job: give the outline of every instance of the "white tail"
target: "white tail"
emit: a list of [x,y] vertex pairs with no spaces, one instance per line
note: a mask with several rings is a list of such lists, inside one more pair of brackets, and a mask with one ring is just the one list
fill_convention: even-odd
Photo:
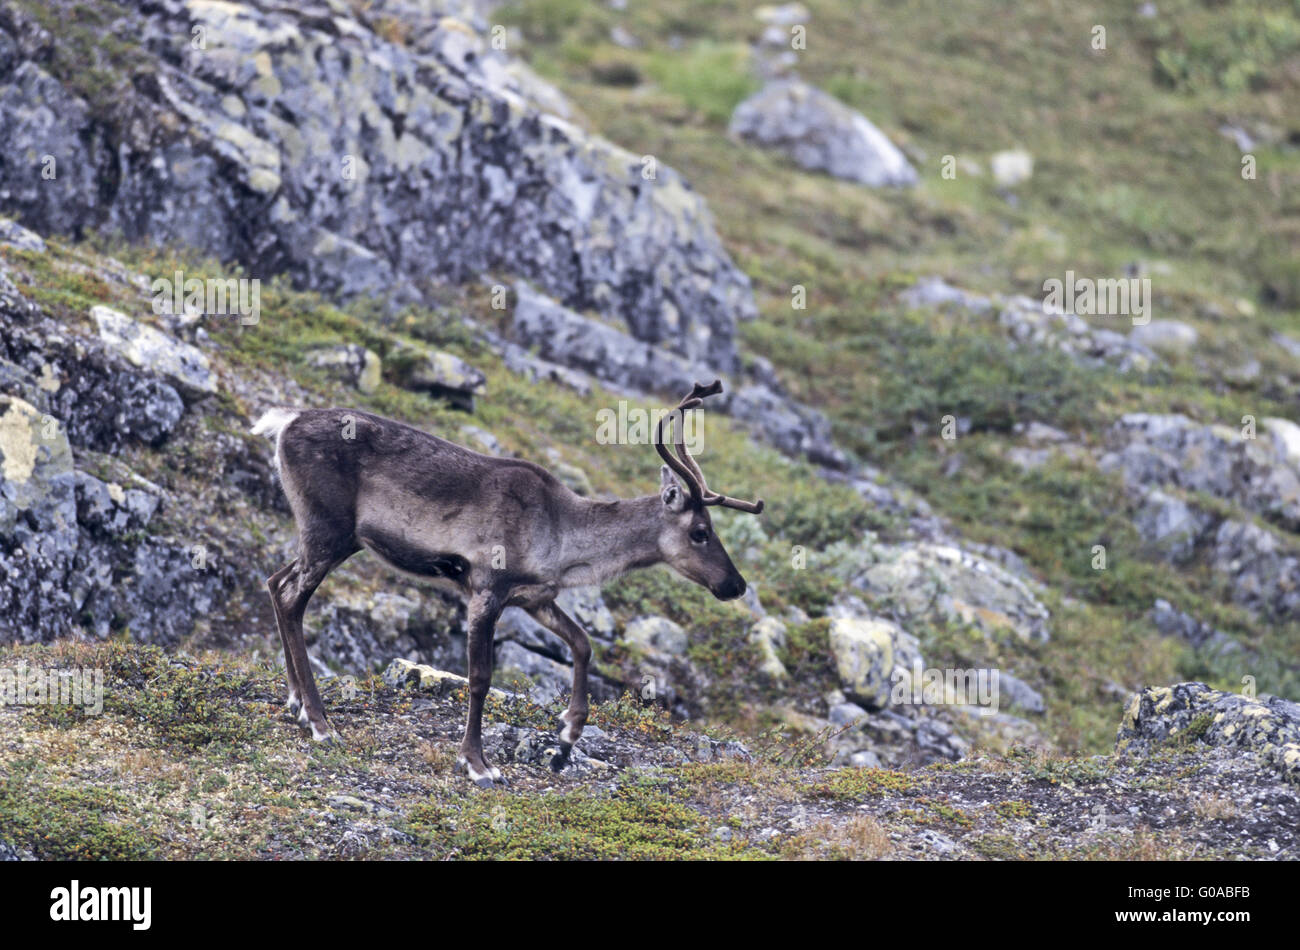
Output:
[[299,416],[299,411],[281,408],[272,408],[264,413],[256,422],[250,432],[255,435],[265,435],[274,441],[276,447],[274,463],[278,474],[280,471],[280,452],[279,447],[280,439],[285,428]]

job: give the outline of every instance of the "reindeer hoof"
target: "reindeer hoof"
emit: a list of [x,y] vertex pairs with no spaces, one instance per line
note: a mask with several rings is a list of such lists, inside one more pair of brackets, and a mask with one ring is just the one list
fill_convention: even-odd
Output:
[[569,762],[572,748],[572,744],[562,742],[559,747],[559,751],[550,759],[550,766],[553,772],[557,774],[562,771]]
[[323,729],[308,721],[302,724],[310,729],[313,742],[322,745],[339,747],[343,746],[343,740],[337,731],[327,723]]
[[501,772],[499,768],[485,765],[484,769],[479,769],[470,764],[464,757],[459,757],[457,763],[457,771],[463,771],[476,786],[483,789],[488,789],[498,785],[509,788],[510,783]]
[[301,701],[297,697],[291,696],[287,698],[284,707],[284,712],[288,717],[296,719],[302,707]]

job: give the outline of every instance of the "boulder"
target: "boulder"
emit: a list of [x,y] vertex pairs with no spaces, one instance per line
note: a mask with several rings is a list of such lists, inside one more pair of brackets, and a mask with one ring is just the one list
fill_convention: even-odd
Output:
[[864,116],[825,93],[795,77],[775,79],[737,106],[730,121],[729,133],[743,140],[781,152],[803,168],[874,187],[915,185],[917,173],[898,148]]
[[1300,785],[1300,704],[1273,696],[1248,697],[1213,689],[1202,683],[1193,682],[1164,687],[1148,687],[1133,695],[1128,703],[1116,737],[1116,753],[1134,755],[1151,754],[1172,741],[1189,748],[1199,745],[1224,747],[1257,756],[1261,766],[1278,774],[1291,783]]
[[475,396],[485,395],[487,391],[485,374],[457,356],[442,351],[428,350],[407,346],[399,349],[388,360],[389,375],[396,384],[407,389],[424,392],[449,400],[455,407],[473,411]]
[[1294,432],[1286,420],[1262,420],[1263,437],[1245,438],[1240,428],[1200,424],[1182,415],[1135,413],[1122,416],[1108,432],[1108,449],[1098,460],[1100,470],[1120,473],[1128,490],[1143,494],[1151,488],[1177,488],[1187,492],[1197,492],[1242,506],[1289,531],[1300,531],[1300,468],[1291,452]]
[[850,582],[870,596],[877,607],[885,605],[898,616],[971,624],[995,640],[1048,641],[1050,613],[1033,592],[1027,582],[984,557],[947,544],[931,542],[910,542],[895,545],[869,544],[862,550],[867,564],[852,573]]
[[990,168],[995,183],[1002,188],[1012,188],[1032,178],[1034,163],[1033,156],[1028,152],[1020,149],[997,152],[990,157]]
[[1166,355],[1179,355],[1187,353],[1196,345],[1199,335],[1195,328],[1183,322],[1175,320],[1153,320],[1146,324],[1137,326],[1130,332],[1130,339],[1137,344]]
[[1133,519],[1133,523],[1144,544],[1172,563],[1183,564],[1191,559],[1201,538],[1215,522],[1214,517],[1181,499],[1153,488],[1145,496]]
[[880,710],[888,705],[893,684],[891,677],[895,667],[895,642],[904,633],[896,624],[889,620],[840,617],[831,619],[829,641],[841,684],[846,693],[869,709]]
[[104,343],[133,365],[147,372],[164,377],[184,395],[192,399],[215,393],[217,389],[217,379],[211,370],[206,355],[190,344],[175,339],[153,327],[106,306],[99,305],[92,308],[90,314]]
[[381,382],[381,362],[379,356],[372,351],[357,344],[340,344],[313,348],[306,354],[306,361],[309,365],[325,370],[328,375],[355,388],[363,394],[372,394]]
[[684,657],[689,644],[688,634],[681,626],[666,618],[654,616],[642,616],[634,619],[628,623],[623,632],[623,639],[652,656]]

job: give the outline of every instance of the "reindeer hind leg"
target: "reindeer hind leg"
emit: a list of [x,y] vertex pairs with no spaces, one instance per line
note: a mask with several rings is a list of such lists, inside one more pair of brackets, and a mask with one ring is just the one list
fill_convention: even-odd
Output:
[[298,680],[298,695],[301,705],[297,713],[299,724],[311,730],[313,739],[320,742],[338,741],[338,736],[326,717],[324,707],[312,673],[306,647],[303,620],[307,603],[324,578],[337,566],[360,549],[351,539],[345,542],[337,538],[328,546],[311,543],[305,535],[296,570],[284,578],[273,596],[276,601],[277,616],[283,618],[283,633],[286,643],[286,653],[290,658]]
[[297,560],[293,559],[266,579],[278,632],[283,649],[288,690],[285,707],[289,715],[296,717],[301,709],[301,683],[290,644],[287,622],[280,604],[280,593],[282,585],[297,582],[293,576],[297,566]]

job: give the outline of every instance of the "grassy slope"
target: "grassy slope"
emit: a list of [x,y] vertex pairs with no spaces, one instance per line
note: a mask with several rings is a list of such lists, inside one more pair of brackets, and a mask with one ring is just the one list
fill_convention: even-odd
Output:
[[[1023,754],[988,756],[906,772],[877,769],[829,770],[810,764],[813,742],[750,741],[750,760],[700,750],[715,748],[636,701],[594,706],[606,758],[555,777],[544,762],[501,761],[513,785],[509,790],[479,791],[451,770],[463,714],[464,692],[432,698],[367,677],[345,694],[338,678],[324,684],[324,696],[348,746],[316,747],[280,714],[281,676],[273,664],[227,653],[169,656],[155,648],[117,642],[3,648],[0,659],[38,669],[96,668],[104,672],[104,708],[97,716],[66,706],[0,706],[0,825],[6,843],[49,859],[287,859],[300,858],[437,859],[623,858],[646,859],[898,858],[921,857],[1107,859],[1295,857],[1294,794],[1273,777],[1260,781],[1248,761],[1222,753],[1217,763],[1177,745],[1136,762]],[[488,718],[521,731],[548,727],[560,707],[493,698]],[[1273,823],[1257,820],[1260,800],[1280,809]]]
[[[1134,410],[1182,412],[1207,422],[1300,413],[1294,393],[1273,381],[1300,366],[1269,342],[1269,332],[1300,330],[1300,151],[1282,144],[1257,147],[1258,179],[1242,180],[1239,151],[1216,130],[1225,121],[1273,126],[1284,137],[1300,132],[1300,7],[1293,2],[1160,4],[1156,20],[1142,19],[1131,3],[1010,5],[989,0],[918,4],[813,2],[801,75],[862,110],[912,152],[923,181],[905,193],[873,191],[801,172],[775,156],[728,140],[725,117],[746,88],[744,45],[760,32],[750,4],[737,2],[630,4],[626,13],[572,0],[522,0],[496,14],[523,31],[523,55],[565,90],[610,139],[679,167],[710,202],[729,247],[756,281],[763,316],[743,331],[748,347],[775,360],[796,394],[831,411],[843,443],[912,485],[972,538],[1010,546],[1076,605],[1057,604],[1056,641],[1039,660],[1059,704],[1050,717],[1060,738],[1097,748],[1108,730],[1090,711],[1109,704],[1102,682],[1198,676],[1233,686],[1242,671],[1219,669],[1159,642],[1143,615],[1157,596],[1242,636],[1292,666],[1300,655],[1296,628],[1273,629],[1224,604],[1212,577],[1198,567],[1179,572],[1145,556],[1110,483],[1090,465],[1055,465],[1028,477],[1001,456],[1011,422],[1036,419],[1058,425],[1089,446],[1116,415]],[[1185,320],[1202,332],[1200,359],[1169,364],[1142,378],[1078,370],[1051,354],[1009,351],[987,324],[963,315],[904,312],[892,295],[918,275],[936,273],[971,289],[1040,295],[1043,280],[1071,269],[1082,275],[1114,276],[1136,261],[1153,277],[1155,317]],[[1035,154],[1035,176],[1009,201],[986,170],[991,152],[1020,146]],[[975,432],[952,447],[938,439],[939,418],[948,412],[971,417]],[[1249,355],[1259,357],[1264,369],[1254,383],[1227,383],[1223,373]],[[979,162],[985,173],[941,178],[940,162],[945,154]],[[1298,696],[1295,678],[1271,668],[1259,676],[1275,691]],[[635,34],[643,48],[624,51],[608,40],[615,23]],[[1109,570],[1091,570],[1091,547],[1108,547]],[[808,309],[791,309],[794,284],[807,287]],[[1089,46],[1096,23],[1108,29],[1104,53]],[[943,474],[954,453],[962,454],[958,473]],[[947,659],[982,661],[956,649]]]

